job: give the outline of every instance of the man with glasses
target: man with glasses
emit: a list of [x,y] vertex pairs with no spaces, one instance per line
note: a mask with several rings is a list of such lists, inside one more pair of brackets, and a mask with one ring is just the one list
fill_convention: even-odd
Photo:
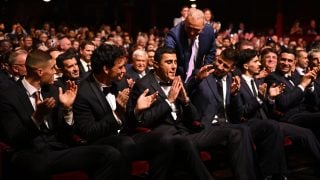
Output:
[[165,40],[165,46],[172,48],[176,50],[177,54],[178,63],[177,74],[181,76],[182,80],[186,82],[192,75],[196,73],[198,69],[205,64],[210,64],[214,60],[215,54],[215,40],[214,31],[211,25],[205,24],[203,12],[199,9],[191,8],[187,16],[186,20],[180,23],[169,31]]
[[27,51],[21,49],[16,51],[15,51],[11,53],[8,60],[9,66],[9,75],[13,81],[17,81],[26,75],[27,73],[25,65],[26,59],[28,54]]

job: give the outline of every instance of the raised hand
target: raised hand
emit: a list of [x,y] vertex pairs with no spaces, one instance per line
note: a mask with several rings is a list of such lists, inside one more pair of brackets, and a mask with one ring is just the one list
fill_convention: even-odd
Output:
[[152,94],[147,96],[147,94],[149,91],[149,89],[146,89],[139,97],[137,101],[137,103],[135,109],[137,111],[141,111],[150,107],[151,107],[151,106],[157,99],[158,95],[158,91]]
[[267,85],[268,84],[264,83],[260,85],[259,84],[258,91],[259,95],[263,97],[263,99],[266,95],[267,89]]
[[182,103],[186,105],[187,104],[191,101],[190,100],[186,91],[183,85],[183,84],[182,80],[180,76],[178,76],[180,80],[181,85],[181,89],[179,93],[178,98]]
[[132,88],[135,83],[135,81],[131,78],[130,78],[126,79],[126,80],[130,89]]
[[302,86],[305,88],[309,85],[310,85],[311,82],[316,79],[317,75],[319,71],[319,68],[318,67],[314,67],[311,71],[307,72],[302,78],[300,84]]
[[274,83],[270,86],[269,91],[269,96],[272,100],[273,99],[280,94],[283,93],[283,92],[285,88],[285,84],[283,83],[282,83],[278,85],[277,85]]
[[53,97],[47,98],[42,101],[41,102],[40,96],[40,92],[36,93],[35,98],[36,108],[32,116],[33,116],[38,123],[42,123],[44,119],[45,116],[49,114],[51,110],[55,107],[56,103],[54,98]]
[[182,86],[183,86],[181,82],[180,76],[176,76],[174,80],[173,81],[172,85],[168,94],[168,99],[170,103],[174,103],[178,96],[180,92]]
[[130,90],[129,88],[127,88],[123,89],[121,92],[120,90],[116,98],[117,106],[117,110],[118,108],[118,104],[121,108],[125,108],[129,98]]
[[231,95],[235,95],[240,89],[240,77],[238,76],[236,76],[232,78],[232,82],[230,86],[230,91]]
[[202,66],[196,76],[196,79],[201,80],[202,80],[206,78],[216,70],[213,68],[215,66],[211,64],[209,65]]
[[77,93],[78,88],[74,81],[67,80],[69,81],[65,82],[67,83],[66,89],[64,93],[61,87],[59,87],[59,100],[62,105],[64,109],[70,109],[72,106],[75,100]]
[[267,68],[263,68],[259,73],[260,74],[256,75],[256,78],[259,79],[264,78],[270,74],[270,72],[265,69]]

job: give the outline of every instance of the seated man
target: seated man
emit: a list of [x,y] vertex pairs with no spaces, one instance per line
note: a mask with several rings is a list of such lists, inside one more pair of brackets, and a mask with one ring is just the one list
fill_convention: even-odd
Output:
[[[247,49],[240,52],[238,60],[238,65],[242,72],[241,84],[240,93],[241,98],[243,107],[243,112],[241,117],[247,121],[253,118],[257,118],[261,120],[269,121],[273,121],[270,115],[274,104],[274,100],[278,95],[282,93],[284,86],[281,84],[277,86],[274,85],[270,87],[268,93],[266,85],[263,81],[254,79],[254,76],[260,73],[260,62],[257,51]],[[320,145],[317,139],[311,130],[304,128],[291,124],[283,122],[279,122],[280,128],[283,134],[293,140],[294,143],[304,148],[309,150],[316,159],[319,165],[320,159]]]
[[[236,179],[256,179],[256,175],[254,169],[251,144],[249,140],[249,135],[245,129],[242,130],[233,128],[213,126],[199,132],[191,128],[193,122],[200,119],[196,109],[189,99],[180,77],[176,76],[177,64],[177,57],[174,49],[163,47],[156,49],[154,67],[154,73],[149,73],[134,85],[127,107],[131,118],[135,118],[142,126],[151,128],[153,132],[163,132],[177,137],[184,136],[190,139],[199,150],[211,150],[218,145],[227,144],[228,150],[230,154],[231,163],[234,173]],[[150,94],[158,92],[158,95],[154,103],[149,107],[143,110],[139,110],[135,109],[138,98],[147,88]],[[195,170],[201,171],[202,167],[196,165]]]
[[[135,125],[125,119],[125,110],[130,90],[129,88],[119,87],[118,82],[122,80],[126,72],[125,66],[127,61],[125,53],[121,48],[111,45],[101,45],[93,52],[91,61],[92,71],[88,77],[81,82],[78,94],[74,104],[74,110],[76,129],[80,133],[81,137],[87,140],[89,144],[108,144],[118,149],[126,159],[127,167],[126,171],[129,172],[130,162],[137,159],[149,159],[151,167],[149,174],[149,178],[154,180],[159,179],[167,179],[169,167],[172,161],[172,157],[174,149],[170,139],[163,135],[165,133],[135,133],[132,127]],[[129,133],[133,137],[127,136]]]
[[[257,148],[257,156],[260,170],[263,177],[276,176],[286,173],[286,166],[283,145],[283,137],[278,124],[274,121],[262,121],[253,118],[248,121],[240,117],[243,107],[240,100],[239,91],[242,87],[240,89],[240,79],[238,76],[232,77],[230,73],[235,67],[236,58],[238,54],[236,50],[230,48],[222,51],[219,57],[213,65],[204,66],[196,77],[194,86],[191,81],[189,85],[193,87],[191,91],[191,100],[197,108],[202,118],[202,121],[206,128],[219,127],[249,128],[255,144]],[[200,77],[204,72],[207,76]],[[210,70],[208,74],[208,70],[210,67],[214,68]]]
[[55,72],[55,62],[50,55],[41,51],[37,50],[28,54],[26,62],[27,74],[21,81],[18,81],[18,86],[13,86],[0,93],[1,98],[0,103],[0,122],[6,141],[15,149],[11,161],[14,175],[16,179],[22,179],[26,177],[36,180],[50,179],[50,175],[67,171],[82,170],[87,171],[91,179],[101,180],[104,179],[123,179],[124,161],[119,151],[110,146],[103,145],[74,147],[70,147],[65,143],[69,137],[69,133],[73,127],[73,117],[72,107],[77,91],[77,86],[72,82],[68,82],[65,93],[60,89],[59,91],[52,86]]
[[80,82],[80,73],[78,64],[76,59],[76,55],[75,55],[73,50],[71,49],[70,49],[60,54],[56,59],[56,64],[58,68],[58,69],[62,74],[62,76],[56,79],[58,80],[55,81],[55,85],[64,89],[66,88],[67,82],[68,80],[73,81],[77,84],[81,83]]

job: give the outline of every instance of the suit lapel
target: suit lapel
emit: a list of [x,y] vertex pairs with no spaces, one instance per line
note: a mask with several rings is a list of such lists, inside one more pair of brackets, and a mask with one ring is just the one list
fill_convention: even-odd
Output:
[[249,86],[243,78],[241,76],[241,88],[242,88],[246,91],[244,92],[249,92],[250,96],[254,97],[254,95]]
[[162,97],[164,99],[168,98],[167,97],[161,87],[158,82],[154,76],[155,75],[150,75],[150,79],[151,87],[153,88],[154,92],[158,91],[160,97]]
[[214,95],[218,102],[222,102],[222,98],[220,94],[218,93],[219,91],[218,92],[216,81],[217,81],[215,77],[212,74],[210,77],[209,75],[207,79],[206,80],[206,81],[208,85],[208,86],[212,92],[213,96]]
[[20,109],[23,115],[24,113],[26,116],[30,116],[34,111],[33,107],[27,94],[26,91],[25,87],[22,85],[21,81],[19,81],[17,82],[18,88],[17,87],[18,91],[18,95],[17,95],[19,100],[22,105],[22,107],[24,107],[27,109]]
[[89,85],[91,89],[96,97],[99,103],[106,113],[107,111],[107,109],[111,108],[107,106],[109,105],[109,104],[106,99],[104,95],[100,89],[98,87],[92,76],[89,79]]

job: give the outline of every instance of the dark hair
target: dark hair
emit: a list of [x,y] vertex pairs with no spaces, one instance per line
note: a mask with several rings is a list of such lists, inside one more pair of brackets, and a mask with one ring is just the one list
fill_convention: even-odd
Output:
[[237,61],[237,65],[242,71],[243,69],[243,65],[248,62],[256,56],[258,56],[258,52],[255,50],[249,49],[245,49],[240,51],[239,51],[237,59],[238,63]]
[[91,64],[92,70],[94,73],[98,73],[102,72],[104,66],[111,68],[114,66],[114,62],[118,59],[124,57],[125,57],[125,51],[121,48],[111,45],[105,44],[103,44],[94,50],[91,59]]
[[283,53],[293,54],[295,57],[296,53],[294,49],[287,48],[285,48],[281,50],[280,55]]
[[232,48],[227,48],[225,49],[221,52],[220,57],[225,60],[233,61],[236,65],[237,61],[238,51]]
[[33,71],[36,67],[37,68],[47,65],[48,61],[52,59],[51,55],[46,52],[39,50],[35,50],[31,52],[27,55],[25,66],[26,64],[27,73],[28,75],[33,73]]
[[81,50],[85,49],[85,47],[86,45],[90,45],[94,46],[96,45],[92,42],[90,41],[82,41],[79,46]]
[[56,60],[56,64],[58,68],[62,68],[64,67],[63,62],[64,61],[69,59],[76,58],[76,55],[73,49],[71,48],[68,49],[68,50],[58,56],[57,56]]
[[159,47],[155,52],[154,59],[156,62],[160,62],[162,58],[162,55],[166,53],[169,54],[176,54],[176,53],[175,49],[167,47]]

